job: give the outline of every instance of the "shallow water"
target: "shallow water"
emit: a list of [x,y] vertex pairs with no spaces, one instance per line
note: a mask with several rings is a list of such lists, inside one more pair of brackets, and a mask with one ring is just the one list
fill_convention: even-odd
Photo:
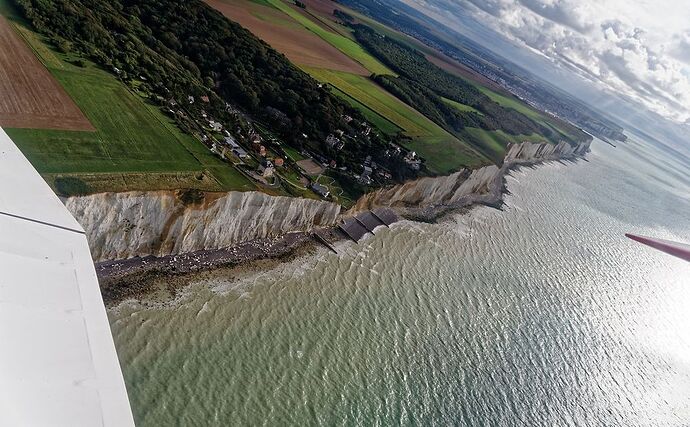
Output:
[[587,160],[568,165],[555,163],[518,171],[509,176],[505,211],[482,207],[437,225],[401,222],[358,244],[343,244],[340,256],[326,252],[265,272],[192,285],[179,300],[154,309],[128,303],[109,313],[138,425],[338,424],[357,425],[424,424],[501,425],[604,425],[613,426],[690,425],[690,264],[625,239],[624,232],[690,241],[690,169],[636,138],[616,149],[597,142]]

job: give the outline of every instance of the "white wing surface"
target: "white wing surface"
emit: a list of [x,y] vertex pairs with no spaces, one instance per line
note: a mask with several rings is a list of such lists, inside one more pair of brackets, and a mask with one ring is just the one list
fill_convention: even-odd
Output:
[[128,399],[92,260],[83,230],[2,129],[0,129],[0,426],[134,426]]

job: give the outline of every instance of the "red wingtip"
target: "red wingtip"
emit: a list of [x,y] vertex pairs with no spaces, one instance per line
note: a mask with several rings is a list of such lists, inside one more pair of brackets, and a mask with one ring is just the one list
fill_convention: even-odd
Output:
[[666,240],[634,235],[626,232],[625,236],[633,240],[641,243],[671,255],[685,260],[690,262],[690,245],[670,241]]

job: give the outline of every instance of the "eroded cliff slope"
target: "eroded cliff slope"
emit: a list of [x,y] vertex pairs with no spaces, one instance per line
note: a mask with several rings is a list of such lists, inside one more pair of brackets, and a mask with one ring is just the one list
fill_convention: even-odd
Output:
[[340,206],[333,203],[307,199],[271,196],[258,192],[240,192],[216,193],[159,191],[147,192],[105,193],[66,199],[65,204],[86,231],[95,262],[150,255],[161,256],[227,247],[248,240],[284,234],[292,231],[307,230],[313,227],[334,225],[340,211]]
[[447,211],[478,203],[496,205],[501,202],[505,176],[512,167],[544,161],[573,158],[583,155],[589,150],[590,141],[573,146],[563,142],[557,145],[525,142],[513,145],[509,148],[502,166],[492,165],[473,170],[464,169],[448,176],[423,178],[387,188],[377,190],[360,198],[350,212],[352,213],[384,206],[394,208],[397,212],[405,217],[424,220],[431,220]]

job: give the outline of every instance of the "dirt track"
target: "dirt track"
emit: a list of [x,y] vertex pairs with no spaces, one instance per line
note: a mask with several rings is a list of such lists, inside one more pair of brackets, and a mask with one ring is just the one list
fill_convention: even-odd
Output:
[[296,22],[280,11],[254,4],[248,1],[238,0],[205,0],[208,5],[214,8],[231,20],[238,23],[278,51],[284,54],[292,62],[299,65],[348,72],[361,75],[370,75],[369,71],[334,47]]
[[38,59],[7,20],[0,16],[0,126],[10,128],[36,128],[70,130],[94,130],[92,125],[60,85]]

